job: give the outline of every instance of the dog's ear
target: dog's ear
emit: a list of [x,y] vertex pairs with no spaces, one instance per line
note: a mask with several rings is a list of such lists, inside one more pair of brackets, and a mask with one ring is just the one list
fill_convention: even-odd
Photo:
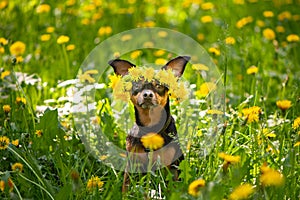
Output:
[[174,75],[178,77],[182,76],[183,73],[185,69],[185,67],[187,63],[190,59],[190,57],[188,56],[181,56],[177,57],[169,61],[166,65],[161,68],[166,70],[171,69],[172,69],[174,73]]
[[124,75],[128,74],[128,69],[132,67],[134,67],[136,66],[128,61],[119,59],[114,59],[116,60],[112,60],[107,63],[112,66],[114,70],[114,72],[118,75],[124,76]]

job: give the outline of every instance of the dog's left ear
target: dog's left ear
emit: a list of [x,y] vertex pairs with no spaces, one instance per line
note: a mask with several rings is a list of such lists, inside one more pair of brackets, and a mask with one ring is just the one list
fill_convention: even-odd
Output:
[[119,59],[114,59],[116,60],[112,60],[107,63],[112,66],[114,70],[114,72],[118,75],[124,76],[124,75],[128,74],[128,72],[129,68],[133,67],[137,67],[136,66],[128,61]]
[[183,73],[185,69],[186,64],[187,64],[190,59],[190,57],[188,56],[181,56],[177,57],[169,61],[166,65],[161,68],[166,70],[171,69],[172,69],[174,73],[174,75],[178,77],[182,76]]

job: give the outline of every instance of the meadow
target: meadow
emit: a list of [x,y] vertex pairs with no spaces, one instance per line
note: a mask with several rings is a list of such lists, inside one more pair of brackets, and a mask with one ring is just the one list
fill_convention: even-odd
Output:
[[[0,0],[0,188],[0,199],[206,199],[300,199],[300,55],[300,0],[227,0],[223,1],[185,0],[181,1],[159,0],[90,0],[42,1]],[[185,159],[180,165],[180,181],[173,181],[170,173],[162,170],[140,175],[138,179],[133,179],[129,191],[122,195],[123,171],[111,167],[110,157],[105,148],[91,138],[95,135],[86,136],[74,112],[74,96],[81,88],[73,90],[76,84],[93,87],[96,91],[93,97],[96,114],[87,118],[89,127],[98,127],[108,140],[109,144],[125,150],[125,138],[133,119],[132,106],[125,106],[127,116],[121,112],[125,105],[112,102],[113,70],[107,65],[103,66],[101,74],[96,70],[83,70],[82,64],[93,49],[114,35],[140,27],[159,27],[177,31],[191,38],[204,48],[210,59],[206,62],[216,66],[219,76],[210,80],[205,78],[212,69],[210,65],[190,61],[182,78],[190,85],[190,98],[180,103],[172,99],[172,113],[175,117]],[[111,57],[127,59],[140,65],[146,62],[161,66],[176,55],[163,49],[152,49],[150,42],[143,48],[121,55],[116,51]],[[121,52],[125,42],[138,39],[127,35],[115,46]],[[188,49],[181,40],[169,42]],[[219,95],[218,106],[212,99],[212,95]],[[127,160],[121,152],[117,162]],[[162,31],[161,37],[169,38]]]

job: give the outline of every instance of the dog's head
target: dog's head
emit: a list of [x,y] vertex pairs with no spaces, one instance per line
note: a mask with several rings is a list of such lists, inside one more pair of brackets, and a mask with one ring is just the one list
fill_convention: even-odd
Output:
[[[168,101],[168,87],[156,80],[149,81],[142,78],[137,81],[132,81],[132,86],[130,98],[135,106],[144,109],[150,109],[159,105],[164,108]],[[162,67],[162,70],[166,70],[171,69],[173,73],[176,77],[181,77],[185,69],[186,64],[191,58],[187,56],[179,56],[169,61],[166,65]],[[109,62],[109,63],[113,68],[115,73],[118,75],[124,76],[128,74],[129,69],[136,66],[128,61],[119,59],[116,59]]]

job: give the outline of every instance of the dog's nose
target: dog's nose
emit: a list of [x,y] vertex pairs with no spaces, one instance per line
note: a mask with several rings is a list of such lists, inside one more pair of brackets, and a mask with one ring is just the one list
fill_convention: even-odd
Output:
[[143,98],[146,99],[152,99],[154,96],[154,92],[151,90],[143,90],[142,93]]

